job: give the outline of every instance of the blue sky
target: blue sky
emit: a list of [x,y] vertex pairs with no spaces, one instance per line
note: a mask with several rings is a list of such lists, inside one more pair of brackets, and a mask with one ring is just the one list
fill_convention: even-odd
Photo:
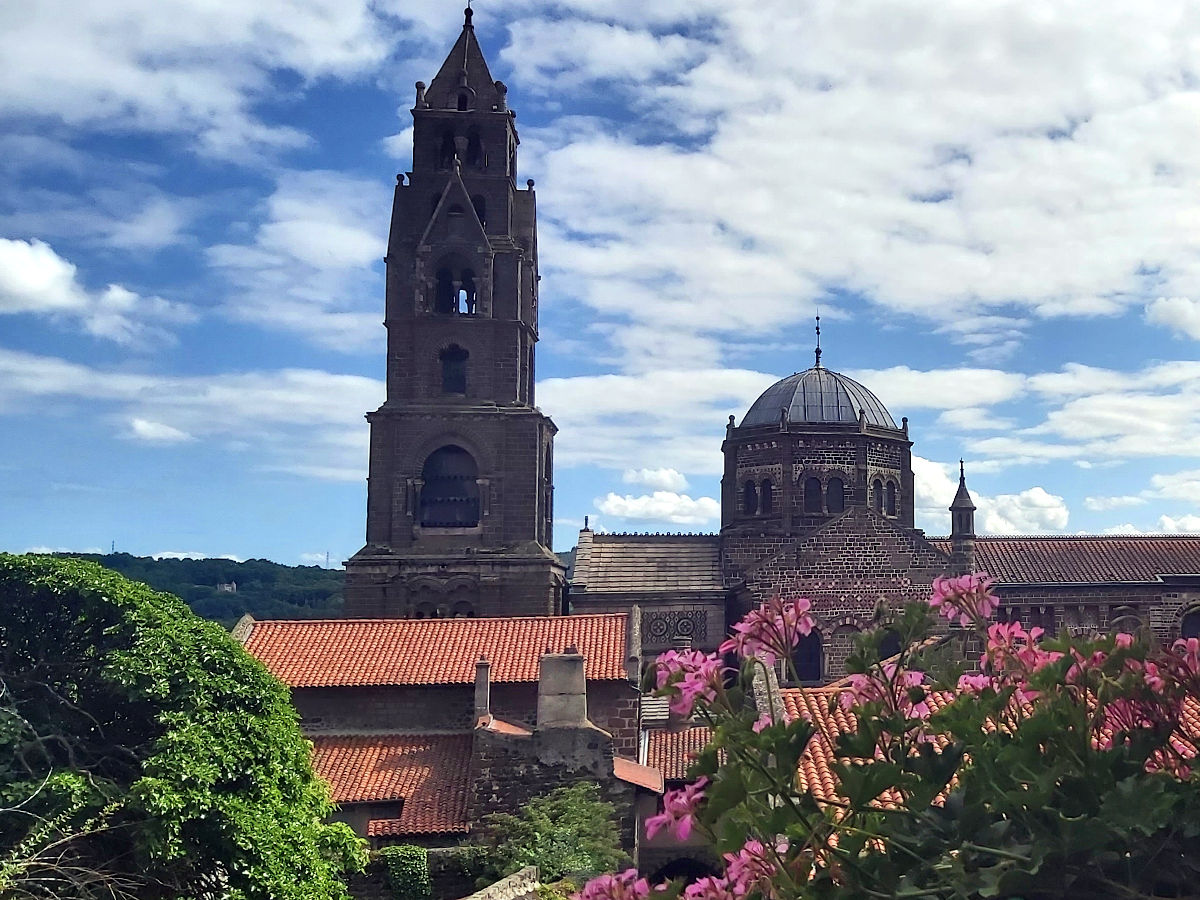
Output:
[[[812,364],[812,314],[821,309],[826,365],[861,380],[912,427],[919,527],[944,533],[959,455],[965,456],[982,530],[999,533],[1200,531],[1200,11],[1190,2],[1004,2],[901,0],[484,2],[477,5],[476,32],[519,117],[521,177],[537,179],[542,275],[539,403],[559,424],[556,547],[569,548],[585,514],[606,530],[715,530],[723,425],[777,378]],[[428,0],[111,0],[47,0],[0,9],[0,14],[0,547],[265,557],[287,563],[340,561],[362,545],[368,411],[383,399],[382,259],[394,174],[408,168],[413,82],[431,79],[462,25],[460,6]]]

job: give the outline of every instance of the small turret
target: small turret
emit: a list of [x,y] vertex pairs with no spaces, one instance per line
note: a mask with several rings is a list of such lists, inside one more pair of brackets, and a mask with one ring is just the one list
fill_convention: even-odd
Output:
[[949,508],[951,515],[951,538],[952,550],[951,559],[955,574],[966,574],[975,571],[975,538],[974,515],[976,509],[965,482],[965,463],[960,458],[960,478],[957,492]]

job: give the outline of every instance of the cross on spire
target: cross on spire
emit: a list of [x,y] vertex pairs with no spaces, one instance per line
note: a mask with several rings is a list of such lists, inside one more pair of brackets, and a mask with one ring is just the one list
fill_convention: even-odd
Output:
[[820,344],[820,336],[821,332],[820,327],[820,315],[815,316],[816,321],[816,325],[815,329],[816,335],[815,362],[815,368],[821,368],[821,360],[822,350]]

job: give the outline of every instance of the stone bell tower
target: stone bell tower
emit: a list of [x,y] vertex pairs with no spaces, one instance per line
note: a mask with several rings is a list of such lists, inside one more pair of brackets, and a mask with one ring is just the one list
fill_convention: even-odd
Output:
[[535,197],[532,180],[519,189],[516,180],[518,138],[504,83],[492,79],[467,9],[461,34],[430,86],[418,81],[413,113],[413,171],[397,178],[386,263],[387,400],[367,417],[371,428],[366,545],[348,561],[344,612],[351,617],[432,617],[554,614],[561,611],[565,571],[551,551],[554,423],[534,406],[534,363],[538,329],[538,280]]

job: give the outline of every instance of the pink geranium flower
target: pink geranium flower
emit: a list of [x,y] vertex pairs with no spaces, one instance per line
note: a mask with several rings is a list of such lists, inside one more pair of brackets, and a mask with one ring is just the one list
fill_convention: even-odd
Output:
[[960,576],[936,578],[933,584],[929,605],[938,610],[952,623],[958,622],[963,626],[989,619],[999,605],[999,598],[990,592],[995,581],[984,573],[972,573]]
[[696,815],[704,796],[704,790],[710,781],[706,778],[702,777],[681,789],[666,792],[663,799],[663,812],[645,819],[645,830],[647,839],[653,839],[660,831],[667,829],[680,840],[687,840],[692,832]]
[[602,875],[590,880],[578,894],[574,895],[574,900],[646,900],[651,892],[648,880],[639,877],[636,869],[631,868],[615,875]]
[[731,628],[736,634],[720,645],[719,652],[724,653],[734,652],[744,658],[757,657],[770,666],[778,659],[789,657],[802,638],[811,634],[815,624],[810,614],[811,601],[804,597],[788,602],[776,597],[759,606]]

